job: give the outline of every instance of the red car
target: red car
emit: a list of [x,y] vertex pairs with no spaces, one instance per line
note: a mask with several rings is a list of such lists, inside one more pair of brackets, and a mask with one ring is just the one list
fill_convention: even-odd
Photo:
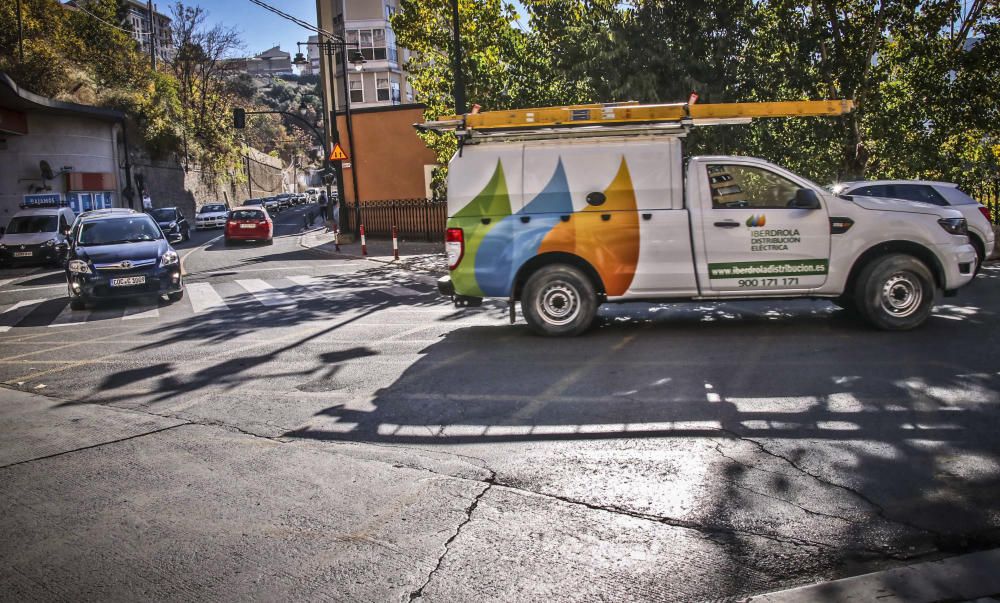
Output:
[[229,244],[234,241],[252,240],[265,241],[268,245],[273,244],[273,222],[266,210],[262,208],[241,207],[230,211],[225,226],[225,244]]

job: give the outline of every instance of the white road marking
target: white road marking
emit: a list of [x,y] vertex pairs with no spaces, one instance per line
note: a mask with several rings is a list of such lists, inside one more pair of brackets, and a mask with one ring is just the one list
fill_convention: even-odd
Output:
[[1,288],[10,283],[15,281],[17,279],[0,279],[0,288]]
[[195,313],[199,313],[208,310],[224,310],[229,308],[222,298],[209,283],[190,283],[186,285],[186,296],[190,301],[192,308]]
[[27,300],[18,302],[0,313],[0,320],[11,323],[10,325],[0,325],[0,332],[5,332],[10,330],[15,325],[27,316],[33,310],[35,306],[47,300],[42,299],[36,299],[34,300]]
[[377,290],[379,291],[395,297],[398,297],[414,295],[421,295],[424,293],[402,286],[393,286],[380,288]]
[[64,308],[47,327],[59,327],[80,324],[87,321],[91,313],[90,311],[73,311],[68,303]]
[[121,320],[129,320],[155,318],[159,318],[159,312],[158,305],[145,305],[141,306],[131,306],[127,307]]
[[271,307],[291,306],[296,305],[295,301],[280,291],[276,289],[261,279],[246,279],[234,281],[254,296],[261,304]]
[[306,275],[295,275],[291,276],[285,277],[298,285],[305,286],[312,286],[318,284],[319,280],[315,277]]

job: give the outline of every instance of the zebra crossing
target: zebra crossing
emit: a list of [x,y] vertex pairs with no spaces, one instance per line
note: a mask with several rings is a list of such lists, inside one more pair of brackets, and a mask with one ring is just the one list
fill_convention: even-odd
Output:
[[375,296],[370,300],[383,302],[389,300],[404,306],[409,298],[425,303],[436,295],[432,288],[418,284],[413,288],[397,285],[349,286],[340,280],[336,281],[308,275],[291,275],[270,279],[239,279],[217,283],[201,281],[185,284],[185,297],[180,302],[168,303],[163,300],[141,299],[111,302],[86,310],[72,310],[66,297],[37,298],[6,304],[0,303],[0,334],[20,328],[38,327],[57,328],[78,327],[111,321],[123,321],[137,325],[162,319],[176,319],[186,317],[212,316],[214,320],[234,313],[244,316],[255,311],[295,311],[300,305],[318,301],[365,301],[365,296]]

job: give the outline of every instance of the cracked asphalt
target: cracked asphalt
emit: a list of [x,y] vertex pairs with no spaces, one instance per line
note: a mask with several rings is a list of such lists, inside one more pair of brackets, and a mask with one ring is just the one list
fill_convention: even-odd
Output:
[[606,306],[601,327],[577,340],[550,340],[531,336],[522,322],[509,326],[502,303],[455,310],[433,293],[434,261],[415,257],[391,266],[304,249],[298,243],[302,209],[280,217],[275,246],[223,248],[209,231],[183,246],[188,286],[216,292],[219,302],[155,303],[155,312],[113,304],[65,325],[58,273],[0,273],[0,350],[0,600],[266,599],[385,600],[733,600],[772,590],[1000,546],[1000,458],[999,267],[991,266],[956,298],[942,299],[926,328],[906,333],[873,332],[821,301]]

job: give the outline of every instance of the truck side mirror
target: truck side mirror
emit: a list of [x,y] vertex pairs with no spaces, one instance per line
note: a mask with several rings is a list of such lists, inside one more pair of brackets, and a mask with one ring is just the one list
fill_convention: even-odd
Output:
[[0,226],[0,236],[4,236],[3,235],[5,232],[5,227]]
[[795,197],[791,205],[791,207],[799,209],[808,209],[813,210],[822,208],[817,194],[813,189],[801,188],[796,191]]

